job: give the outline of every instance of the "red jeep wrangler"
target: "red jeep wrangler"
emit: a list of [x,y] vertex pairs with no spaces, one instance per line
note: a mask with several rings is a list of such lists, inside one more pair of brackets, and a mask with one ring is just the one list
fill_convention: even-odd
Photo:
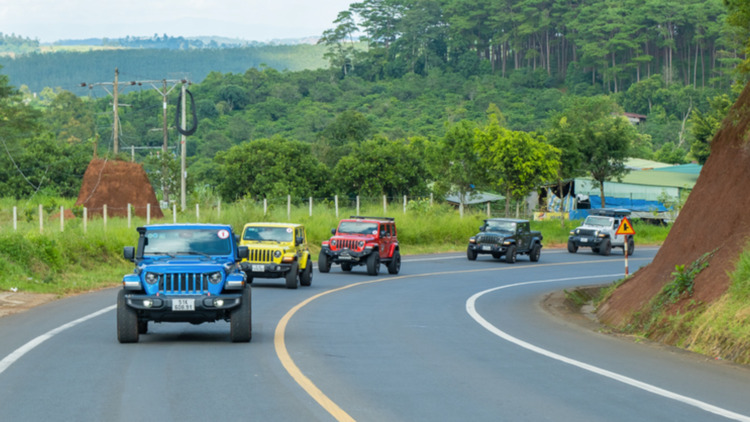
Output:
[[366,265],[368,274],[373,275],[378,275],[381,262],[386,265],[390,274],[396,274],[400,271],[401,261],[400,253],[395,222],[393,218],[352,216],[348,219],[342,219],[339,224],[338,229],[331,229],[333,236],[328,240],[322,242],[322,248],[319,255],[318,264],[319,272],[328,273],[333,263],[340,264],[343,271],[350,271],[355,265]]

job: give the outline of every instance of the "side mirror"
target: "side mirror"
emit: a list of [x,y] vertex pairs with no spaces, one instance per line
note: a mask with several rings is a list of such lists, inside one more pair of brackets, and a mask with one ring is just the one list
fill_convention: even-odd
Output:
[[334,228],[332,229],[331,230],[331,234],[334,235],[336,234],[336,229]]
[[480,233],[481,232],[485,231],[485,226],[480,226],[479,229]]
[[238,249],[238,255],[240,259],[248,259],[249,257],[249,248],[246,246],[239,246]]
[[304,243],[304,237],[300,236],[296,238],[296,245],[300,245]]
[[123,255],[125,259],[129,261],[134,262],[135,248],[131,246],[125,246],[123,250]]

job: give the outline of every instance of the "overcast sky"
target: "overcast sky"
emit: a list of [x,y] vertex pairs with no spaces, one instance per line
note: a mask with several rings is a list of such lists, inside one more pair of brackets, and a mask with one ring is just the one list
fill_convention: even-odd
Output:
[[13,34],[38,40],[44,43],[64,39],[107,38],[118,38],[126,36],[149,36],[166,34],[170,36],[223,36],[254,41],[268,41],[273,39],[318,36],[325,30],[333,27],[338,13],[347,9],[356,0],[123,0],[0,0],[0,32],[8,35]]

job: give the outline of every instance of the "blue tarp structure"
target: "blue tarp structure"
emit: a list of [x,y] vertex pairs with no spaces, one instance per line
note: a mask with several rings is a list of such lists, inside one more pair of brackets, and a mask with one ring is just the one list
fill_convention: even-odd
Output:
[[[657,201],[642,200],[636,199],[608,197],[608,195],[605,199],[606,208],[623,208],[631,210],[635,213],[642,212],[652,213],[668,211],[666,207],[661,203]],[[601,200],[600,196],[589,196],[589,200],[591,205],[591,209],[581,209],[570,211],[570,219],[585,219],[589,214],[591,210],[601,208]]]

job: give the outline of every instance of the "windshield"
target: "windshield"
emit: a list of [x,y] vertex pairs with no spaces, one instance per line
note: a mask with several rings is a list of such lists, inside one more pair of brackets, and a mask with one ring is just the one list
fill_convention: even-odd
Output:
[[293,238],[293,229],[290,227],[247,227],[243,234],[243,240],[254,241],[264,241],[287,242],[291,242]]
[[364,234],[368,235],[373,234],[377,234],[378,224],[369,222],[360,222],[344,221],[339,224],[338,232],[344,234]]
[[491,220],[486,222],[486,231],[505,231],[516,232],[516,223],[512,222],[504,221],[493,221]]
[[229,231],[225,229],[193,229],[150,229],[145,235],[145,240],[143,250],[143,255],[185,255],[189,254],[208,255],[227,255],[232,252],[231,239]]
[[612,225],[611,221],[613,220],[609,217],[595,216],[588,216],[585,221],[584,224],[588,226],[610,227]]

